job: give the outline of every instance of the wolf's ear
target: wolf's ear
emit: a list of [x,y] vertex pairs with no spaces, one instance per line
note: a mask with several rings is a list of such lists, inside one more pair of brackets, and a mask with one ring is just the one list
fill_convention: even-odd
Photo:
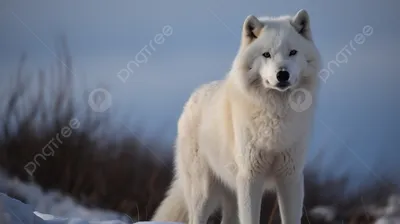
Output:
[[263,27],[263,24],[253,15],[249,15],[245,20],[243,25],[242,36],[242,45],[247,45],[251,43],[253,41],[259,36],[261,31]]
[[299,34],[300,34],[305,38],[309,40],[312,40],[312,38],[310,26],[310,19],[307,11],[301,8],[291,20],[291,22],[292,26],[296,29]]

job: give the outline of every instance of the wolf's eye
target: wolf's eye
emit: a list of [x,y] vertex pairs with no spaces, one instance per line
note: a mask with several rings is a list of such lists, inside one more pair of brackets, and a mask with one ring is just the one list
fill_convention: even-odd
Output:
[[270,58],[271,56],[269,52],[266,52],[262,54],[265,58]]
[[289,56],[293,56],[297,54],[297,50],[291,50],[289,54]]

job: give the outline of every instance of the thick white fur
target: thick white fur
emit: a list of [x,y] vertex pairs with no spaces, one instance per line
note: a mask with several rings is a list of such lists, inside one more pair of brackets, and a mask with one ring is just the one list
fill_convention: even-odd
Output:
[[[222,206],[223,224],[259,224],[261,200],[265,190],[276,190],[283,224],[299,224],[302,215],[303,191],[303,168],[315,103],[308,109],[302,112],[297,112],[290,107],[291,93],[298,88],[307,89],[315,100],[318,83],[317,73],[320,65],[320,57],[317,49],[312,41],[308,13],[301,9],[295,16],[286,16],[275,18],[258,19],[250,15],[244,23],[241,46],[230,71],[224,80],[212,82],[199,87],[192,95],[186,104],[178,123],[178,135],[176,140],[175,169],[175,177],[166,197],[153,217],[153,221],[174,221],[195,224],[205,224],[208,218],[218,207]],[[285,68],[290,74],[290,87],[285,89],[276,88],[276,73],[280,68]],[[299,51],[295,56],[287,56],[292,49]],[[272,57],[268,59],[261,55],[268,51]]]

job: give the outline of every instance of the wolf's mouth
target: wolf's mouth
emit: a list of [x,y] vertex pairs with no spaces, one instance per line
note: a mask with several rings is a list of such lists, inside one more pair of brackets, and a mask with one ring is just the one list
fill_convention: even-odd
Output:
[[276,84],[276,88],[277,87],[280,89],[285,89],[289,87],[291,85],[290,82],[280,82]]
[[289,82],[281,82],[277,83],[274,87],[274,89],[275,89],[280,92],[285,92],[291,89],[294,86]]
[[289,89],[294,86],[289,82],[280,82],[274,85],[270,85],[272,84],[267,80],[265,80],[265,84],[267,88],[271,88],[281,92],[283,92]]

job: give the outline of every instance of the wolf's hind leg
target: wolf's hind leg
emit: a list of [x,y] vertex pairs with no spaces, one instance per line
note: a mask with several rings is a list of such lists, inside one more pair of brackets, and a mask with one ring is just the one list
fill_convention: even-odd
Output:
[[227,188],[223,187],[221,195],[222,197],[222,201],[221,199],[222,205],[222,220],[221,224],[239,224],[238,214],[237,203],[236,195]]
[[[215,190],[214,185],[206,182],[200,181],[204,183],[191,182],[190,188],[186,188],[185,192],[189,213],[189,224],[206,224],[208,220],[211,215],[216,209],[218,205],[218,197]],[[197,179],[200,180],[202,179]]]

